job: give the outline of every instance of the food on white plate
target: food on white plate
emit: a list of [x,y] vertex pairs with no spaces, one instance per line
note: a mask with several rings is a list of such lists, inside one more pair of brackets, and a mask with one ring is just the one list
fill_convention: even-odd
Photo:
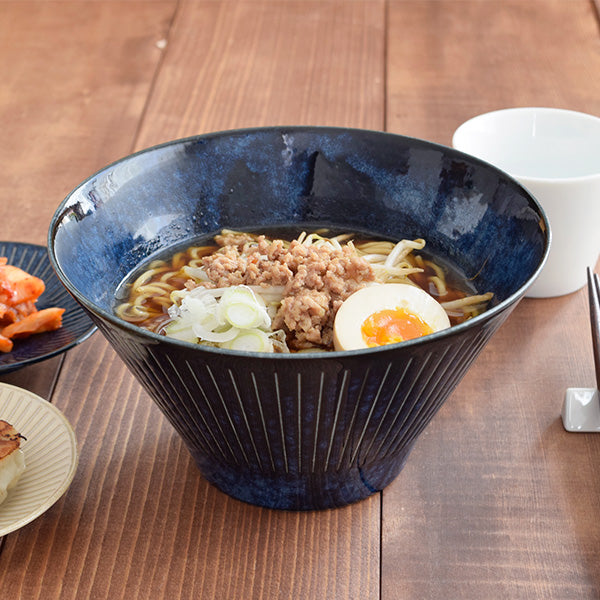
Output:
[[20,447],[21,441],[24,437],[9,423],[0,419],[0,504],[5,501],[9,490],[15,486],[25,469],[25,460],[24,455]]
[[334,346],[336,350],[355,350],[402,342],[424,336],[450,327],[449,317],[439,302],[420,288],[407,284],[398,283],[394,284],[377,284],[360,289],[343,302],[337,312],[334,323]]

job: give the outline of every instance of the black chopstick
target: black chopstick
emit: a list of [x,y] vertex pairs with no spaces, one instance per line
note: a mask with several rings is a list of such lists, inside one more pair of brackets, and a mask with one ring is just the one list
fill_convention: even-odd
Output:
[[598,274],[594,273],[589,266],[587,272],[591,326],[594,357],[597,387],[600,390],[600,279]]

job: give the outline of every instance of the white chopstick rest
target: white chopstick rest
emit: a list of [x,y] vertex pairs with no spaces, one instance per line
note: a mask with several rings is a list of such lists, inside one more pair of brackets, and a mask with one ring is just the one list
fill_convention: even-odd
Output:
[[[577,432],[600,432],[600,394],[597,388],[568,388],[565,395],[562,412],[563,427],[568,431]],[[597,385],[600,389],[600,279],[589,266],[587,271],[590,317],[592,333],[593,349]]]
[[562,419],[564,428],[568,431],[573,432],[600,432],[600,394],[598,390],[593,388],[567,388],[562,411]]

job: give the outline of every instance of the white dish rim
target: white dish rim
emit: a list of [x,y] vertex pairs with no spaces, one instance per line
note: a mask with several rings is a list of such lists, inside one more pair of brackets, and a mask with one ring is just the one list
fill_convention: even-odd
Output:
[[[10,490],[4,503],[0,504],[0,537],[4,536],[19,529],[33,521],[45,512],[61,498],[71,484],[78,466],[79,458],[76,438],[73,428],[60,410],[50,402],[30,391],[4,382],[0,382],[0,418],[9,422],[21,433],[27,437],[27,441],[23,443],[22,448],[25,455],[26,465],[25,471],[14,488]],[[29,416],[36,411],[44,411],[44,416],[49,416],[49,424],[56,427],[62,441],[68,444],[69,453],[68,460],[62,463],[62,468],[51,482],[55,484],[48,492],[47,496],[41,495],[40,500],[31,510],[24,511],[12,521],[2,523],[2,514],[15,506],[11,499],[19,489],[21,494],[35,491],[35,483],[28,484],[24,478],[28,470],[35,474],[37,469],[42,468],[52,460],[52,455],[44,454],[43,459],[37,459],[32,463],[27,460],[29,454],[44,447],[45,440],[41,437],[33,436],[28,437],[19,425],[19,417],[13,410],[12,415],[2,411],[5,407],[10,407],[10,400],[14,401],[16,394],[19,401],[26,404],[23,410],[29,410],[24,415]],[[31,485],[31,490],[27,489],[23,490],[23,485]]]

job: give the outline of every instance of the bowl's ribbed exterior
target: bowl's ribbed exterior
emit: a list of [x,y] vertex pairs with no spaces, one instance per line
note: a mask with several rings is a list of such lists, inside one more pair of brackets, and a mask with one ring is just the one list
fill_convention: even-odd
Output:
[[224,492],[243,501],[278,509],[319,509],[340,506],[360,500],[383,488],[398,475],[415,441],[457,384],[490,337],[506,316],[505,311],[494,319],[442,343],[384,353],[379,360],[365,360],[358,356],[327,358],[319,361],[287,360],[199,353],[192,348],[145,344],[128,332],[99,322],[100,328],[182,437],[204,476]]
[[[170,142],[121,159],[87,179],[64,200],[52,220],[48,236],[49,256],[62,282],[92,317],[183,438],[205,478],[232,496],[259,505],[287,509],[312,509],[338,506],[357,501],[384,487],[399,473],[413,444],[495,330],[521,298],[546,261],[550,242],[549,224],[535,198],[504,173],[468,155],[428,142],[380,132],[337,128],[275,127],[221,132]],[[134,271],[154,256],[190,245],[225,228],[265,232],[274,227],[297,232],[324,228],[379,239],[424,238],[431,253],[460,271],[479,293],[494,293],[487,311],[465,323],[414,342],[364,351],[305,355],[255,356],[184,345],[128,325],[114,316],[114,302]]]

